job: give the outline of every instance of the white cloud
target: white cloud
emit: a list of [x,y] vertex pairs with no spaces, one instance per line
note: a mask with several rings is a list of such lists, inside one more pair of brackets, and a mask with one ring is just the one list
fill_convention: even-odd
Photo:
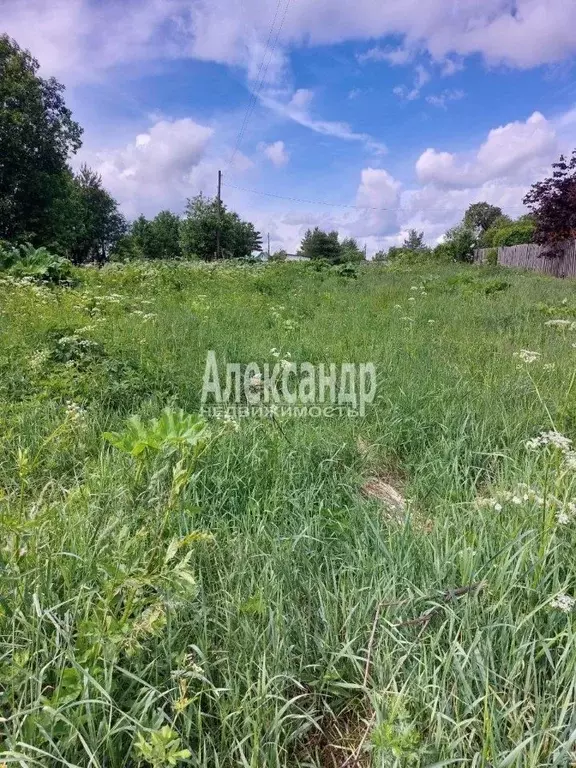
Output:
[[400,47],[398,48],[384,48],[376,46],[369,49],[364,53],[358,54],[357,58],[360,63],[371,62],[385,61],[393,66],[399,66],[407,64],[413,59],[414,52],[408,49]]
[[548,164],[557,152],[558,146],[556,131],[553,124],[540,113],[536,112],[525,122],[513,122],[490,131],[486,140],[470,159],[447,152],[439,152],[431,148],[427,149],[419,158],[416,164],[416,170],[419,180],[424,183],[432,183],[445,188],[467,188],[480,185],[488,181],[501,178],[524,178],[543,164]]
[[426,96],[426,101],[431,105],[439,108],[446,109],[448,102],[462,99],[465,95],[464,91],[460,89],[446,89],[438,94]]
[[[576,53],[576,3],[569,0],[461,0],[457,3],[444,0],[388,0],[384,4],[378,0],[301,0],[280,6],[275,18],[273,3],[266,0],[127,0],[121,3],[98,3],[91,0],[2,0],[2,28],[36,53],[46,69],[70,82],[90,78],[119,64],[174,57],[191,57],[244,67],[252,81],[266,72],[265,83],[285,78],[286,52],[294,47],[376,39],[392,35],[403,40],[397,49],[373,47],[363,58],[407,64],[413,50],[426,51],[438,62],[444,62],[445,75],[454,71],[459,57],[479,53],[488,63],[527,68],[562,60]],[[263,52],[268,51],[263,69]],[[274,33],[269,34],[274,19]]]
[[263,143],[259,145],[260,149],[267,158],[277,167],[285,166],[289,161],[289,154],[285,146],[284,142],[280,140],[267,145]]
[[424,66],[418,65],[415,69],[415,74],[412,88],[408,88],[406,85],[396,87],[392,90],[394,94],[407,101],[412,101],[419,98],[421,90],[431,79],[430,73],[428,71]]
[[398,209],[402,184],[383,169],[376,169],[368,167],[361,171],[361,180],[356,195],[356,206],[366,206],[365,210],[360,212],[355,223],[350,228],[350,232],[353,236],[360,237],[371,235],[376,235],[380,236],[390,234],[398,228]]
[[116,65],[181,55],[181,48],[174,38],[178,25],[177,16],[184,4],[184,0],[143,0],[139,3],[131,2],[99,4],[86,0],[2,0],[2,30],[17,40],[20,45],[31,50],[46,72],[63,79],[68,84],[92,80]]
[[311,116],[309,109],[313,96],[313,91],[306,89],[299,89],[292,96],[289,102],[279,100],[276,96],[265,93],[259,96],[261,103],[265,106],[278,114],[295,122],[317,133],[328,136],[332,136],[343,140],[363,143],[367,149],[377,154],[383,154],[387,151],[385,145],[375,140],[368,134],[356,132],[345,122],[320,120]]
[[105,185],[119,201],[125,214],[132,217],[142,212],[155,213],[161,208],[173,207],[178,210],[182,208],[186,198],[195,194],[208,184],[215,186],[216,167],[208,158],[208,149],[214,134],[214,129],[195,122],[189,118],[171,121],[165,119],[156,123],[146,132],[139,134],[132,142],[122,148],[80,154],[79,160],[87,162],[102,176]]
[[447,77],[451,76],[464,69],[464,63],[462,57],[455,57],[451,58],[448,58],[441,62],[441,74],[443,77]]

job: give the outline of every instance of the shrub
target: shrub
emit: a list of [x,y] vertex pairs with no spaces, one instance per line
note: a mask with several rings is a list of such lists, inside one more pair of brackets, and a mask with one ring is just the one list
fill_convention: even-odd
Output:
[[44,247],[36,248],[29,244],[25,244],[18,248],[9,246],[0,246],[0,269],[17,278],[31,278],[37,281],[55,283],[68,282],[72,275],[72,266],[70,260],[54,254]]
[[463,226],[457,226],[450,230],[446,234],[446,244],[450,246],[453,260],[460,262],[471,262],[473,259],[473,251],[476,246],[476,237],[472,231]]
[[436,245],[432,252],[433,256],[436,260],[446,262],[450,262],[454,260],[453,249],[451,243],[444,242]]
[[529,243],[533,242],[535,230],[535,226],[533,222],[529,221],[519,221],[511,224],[498,230],[493,234],[492,241],[492,245],[496,247],[503,246],[511,246]]
[[498,248],[491,248],[488,252],[486,258],[486,264],[490,266],[496,266],[498,263]]
[[339,276],[347,278],[358,278],[358,266],[354,263],[349,262],[333,267],[334,270]]

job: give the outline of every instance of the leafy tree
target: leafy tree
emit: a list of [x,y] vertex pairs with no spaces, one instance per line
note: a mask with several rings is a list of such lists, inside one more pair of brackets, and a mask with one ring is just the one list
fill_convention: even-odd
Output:
[[128,237],[132,239],[133,243],[133,247],[137,257],[142,259],[151,258],[152,248],[152,239],[151,222],[141,213],[132,223],[129,229]]
[[446,233],[446,238],[445,242],[450,250],[446,249],[446,253],[451,253],[453,261],[468,262],[472,261],[474,248],[476,247],[476,238],[474,233],[463,225],[460,225],[453,228]]
[[398,259],[402,257],[405,253],[405,249],[401,246],[391,246],[385,256],[385,260],[389,261],[393,261]]
[[439,261],[448,262],[454,261],[454,254],[455,250],[452,243],[448,242],[444,242],[436,245],[433,250],[432,254],[435,259]]
[[124,238],[120,247],[126,258],[157,259],[178,259],[182,257],[182,252],[180,240],[180,218],[172,212],[165,210],[156,215],[155,219],[149,220],[142,214],[130,226],[129,234]]
[[490,245],[492,247],[507,246],[511,246],[533,242],[536,228],[535,222],[524,217],[512,222],[492,231],[492,235]]
[[386,261],[387,257],[387,252],[383,250],[380,250],[375,253],[373,257],[373,261],[381,262]]
[[151,223],[152,255],[147,258],[172,259],[179,259],[183,256],[180,241],[180,218],[175,214],[168,210],[164,210],[157,214]]
[[469,206],[465,213],[463,221],[463,225],[465,229],[475,232],[480,234],[490,229],[494,224],[498,218],[503,216],[502,210],[498,207],[485,202],[477,202]]
[[360,249],[355,238],[345,238],[340,245],[340,262],[343,263],[360,262],[365,260],[365,254],[364,250]]
[[70,252],[73,261],[78,265],[92,260],[102,263],[108,259],[110,252],[126,231],[126,223],[124,217],[118,212],[118,204],[103,187],[101,176],[84,164],[74,181],[71,203],[71,208],[76,212],[78,225],[71,238]]
[[5,35],[0,35],[0,237],[8,238],[28,237],[36,242],[53,235],[49,213],[56,200],[65,192],[68,183],[66,162],[69,156],[77,151],[81,145],[82,130],[72,118],[70,110],[66,106],[62,95],[64,87],[53,78],[43,79],[37,75],[39,65],[29,52],[21,49],[16,42]]
[[341,257],[341,246],[338,240],[338,233],[334,231],[327,233],[315,226],[314,230],[307,230],[301,244],[300,251],[301,255],[314,261],[318,261],[322,260],[334,264],[340,263]]
[[576,149],[569,160],[562,154],[559,161],[553,164],[554,171],[551,176],[542,181],[535,183],[525,197],[523,202],[532,212],[536,225],[534,237],[535,242],[548,246],[546,255],[550,256],[554,255],[554,245],[563,241],[576,237]]
[[416,229],[412,229],[408,231],[408,235],[405,239],[402,245],[402,248],[407,250],[414,251],[422,250],[425,248],[424,239],[424,233],[422,232],[418,233]]
[[220,229],[220,244],[222,255],[226,258],[245,258],[250,256],[253,251],[261,251],[262,247],[261,236],[251,223],[242,221],[236,213],[229,211],[222,203],[219,212],[217,200],[208,198],[200,194],[188,201],[184,218],[180,228],[180,241],[183,255],[187,258],[200,258],[207,261],[216,258],[217,246],[217,234]]
[[490,228],[485,231],[480,233],[478,237],[478,247],[483,248],[489,248],[494,246],[493,240],[495,235],[499,230],[504,229],[513,223],[512,219],[504,214],[495,219]]

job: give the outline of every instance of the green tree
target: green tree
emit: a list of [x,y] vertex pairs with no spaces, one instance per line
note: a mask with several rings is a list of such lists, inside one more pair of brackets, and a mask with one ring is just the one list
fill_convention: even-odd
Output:
[[164,210],[157,214],[150,224],[151,228],[152,249],[153,253],[147,258],[170,259],[179,259],[183,256],[180,241],[180,218],[175,214],[168,210]]
[[180,217],[166,209],[157,214],[154,219],[148,220],[143,214],[132,222],[128,235],[122,240],[121,249],[126,255],[133,254],[132,258],[152,259],[178,259],[182,257],[182,250],[180,240]]
[[365,260],[365,252],[358,246],[357,241],[353,238],[345,238],[340,245],[340,261],[343,263],[360,262]]
[[529,214],[521,217],[514,221],[509,217],[504,215],[498,218],[493,224],[479,239],[479,247],[485,248],[489,248],[501,246],[509,246],[533,242],[536,228],[536,224],[533,217]]
[[522,221],[518,220],[498,229],[494,231],[491,245],[494,247],[519,245],[533,242],[536,229],[534,222],[530,221]]
[[69,206],[76,214],[78,223],[71,238],[70,249],[71,258],[78,265],[92,260],[102,263],[106,261],[117,243],[126,232],[126,223],[124,217],[118,212],[118,204],[104,188],[100,175],[84,165],[74,180]]
[[453,228],[446,233],[446,238],[445,242],[449,249],[444,249],[445,253],[451,253],[453,261],[467,262],[471,262],[473,258],[473,252],[477,243],[475,234],[469,229],[462,224]]
[[342,255],[341,250],[341,246],[338,240],[338,233],[334,231],[327,233],[315,226],[314,230],[307,230],[301,244],[300,249],[301,255],[312,260],[322,260],[334,264],[340,263]]
[[270,261],[286,261],[288,256],[288,253],[283,249],[281,249],[271,254],[269,258]]
[[132,239],[134,251],[138,258],[144,259],[151,258],[152,248],[152,233],[151,222],[142,214],[132,222],[130,227],[128,237]]
[[512,219],[503,213],[501,216],[497,217],[486,231],[480,233],[478,239],[478,247],[487,248],[494,246],[493,239],[496,232],[507,227],[512,223]]
[[485,232],[491,228],[499,217],[503,217],[503,213],[501,209],[486,202],[477,202],[469,206],[465,213],[463,222],[464,228],[478,234]]
[[408,231],[408,235],[405,239],[401,247],[406,250],[414,251],[425,250],[424,237],[424,232],[418,232],[414,228]]
[[61,196],[66,194],[68,182],[67,159],[81,147],[81,128],[72,118],[70,110],[66,107],[62,94],[65,88],[53,78],[43,79],[37,75],[39,65],[29,52],[21,49],[16,42],[5,35],[0,35],[0,238],[28,238],[37,243],[54,235],[51,210]]
[[261,251],[262,247],[261,236],[251,223],[242,221],[236,213],[229,211],[222,203],[219,212],[217,200],[200,195],[188,200],[184,218],[180,227],[180,240],[183,256],[187,258],[198,258],[209,261],[216,258],[217,246],[217,235],[220,230],[220,247],[223,258],[245,258],[250,256],[253,251]]

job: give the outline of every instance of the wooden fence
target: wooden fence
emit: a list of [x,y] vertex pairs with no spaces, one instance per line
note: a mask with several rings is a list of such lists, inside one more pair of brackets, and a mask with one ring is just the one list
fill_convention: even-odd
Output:
[[[498,264],[504,266],[529,269],[557,277],[576,277],[576,241],[568,241],[555,246],[555,251],[557,255],[553,258],[543,256],[546,247],[533,244],[529,244],[498,248]],[[486,263],[489,254],[493,249],[486,248],[474,250],[474,261],[478,263]]]

